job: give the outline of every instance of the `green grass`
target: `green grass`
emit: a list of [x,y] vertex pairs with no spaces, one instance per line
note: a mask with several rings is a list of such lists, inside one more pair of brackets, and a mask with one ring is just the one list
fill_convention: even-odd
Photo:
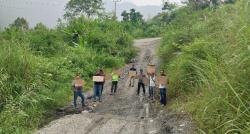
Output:
[[[172,107],[183,109],[192,113],[194,121],[197,123],[198,128],[197,133],[241,133],[245,134],[249,133],[250,128],[249,124],[250,120],[250,105],[249,101],[250,89],[250,49],[249,45],[250,41],[250,22],[249,17],[250,7],[247,1],[240,1],[233,5],[223,5],[214,9],[194,10],[190,7],[183,7],[175,12],[176,17],[166,29],[166,33],[161,47],[160,54],[165,63],[165,67],[170,78],[170,89],[169,93],[171,98],[181,98]],[[180,101],[185,97],[184,101]]]
[[[91,78],[95,71],[100,68],[109,69],[121,67],[126,61],[135,56],[135,50],[132,45],[132,37],[125,31],[121,23],[110,20],[87,20],[83,18],[78,18],[68,23],[62,24],[56,29],[49,29],[40,24],[34,28],[27,31],[23,31],[15,27],[9,28],[0,33],[0,121],[0,133],[7,134],[14,133],[23,134],[30,133],[43,125],[52,119],[54,110],[69,104],[72,99],[71,82],[76,73],[80,73],[83,79],[87,81],[87,85],[84,87],[84,91],[92,89],[93,85]],[[72,36],[76,30],[79,34],[79,40],[76,40],[77,46],[72,43]]]

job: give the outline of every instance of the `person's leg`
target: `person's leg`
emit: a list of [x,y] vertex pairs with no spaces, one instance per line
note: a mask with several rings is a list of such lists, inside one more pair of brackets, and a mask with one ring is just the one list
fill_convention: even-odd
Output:
[[82,91],[78,91],[78,95],[81,99],[81,102],[82,106],[85,106],[84,102],[84,98],[83,93]]
[[152,90],[152,98],[154,101],[155,97],[155,87],[153,85]]
[[102,95],[104,87],[104,84],[101,84],[101,88],[100,93]]
[[96,83],[94,86],[94,101],[96,101],[96,99],[98,96],[98,89]]
[[129,86],[131,86],[132,77],[130,77]]
[[140,93],[141,83],[138,83],[138,88],[137,93],[138,97]]
[[167,99],[166,101],[167,97],[166,99],[166,88],[164,88],[163,91],[163,95],[164,99],[163,100],[163,104],[166,106]]
[[149,87],[149,98],[152,98],[152,88],[154,87],[150,86]]
[[135,77],[132,77],[132,87],[134,87]]
[[98,85],[98,93],[99,101],[101,102],[102,95],[101,92],[101,85]]
[[145,89],[145,84],[143,82],[142,85],[144,96],[146,92]]
[[112,82],[111,91],[111,95],[113,93],[114,89],[114,82]]
[[163,95],[164,97],[163,93],[163,89],[161,87],[160,92],[160,103],[163,104]]
[[117,90],[118,82],[116,82],[118,81],[114,82],[114,92],[115,94]]
[[76,109],[77,105],[77,101],[76,103],[77,99],[77,95],[76,91],[72,92],[74,93],[74,106]]

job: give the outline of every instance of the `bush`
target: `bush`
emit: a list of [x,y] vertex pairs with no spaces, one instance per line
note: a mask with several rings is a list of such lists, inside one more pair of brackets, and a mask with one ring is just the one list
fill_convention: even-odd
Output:
[[124,62],[135,56],[135,50],[132,45],[132,38],[129,34],[125,32],[123,27],[120,23],[109,20],[88,20],[83,18],[79,18],[62,25],[56,29],[48,29],[43,24],[39,24],[33,29],[24,31],[12,27],[7,29],[0,34],[0,121],[0,133],[29,133],[53,119],[53,111],[58,108],[68,104],[71,100],[71,81],[77,72],[81,73],[82,78],[86,80],[87,84],[83,90],[88,90],[92,88],[91,78],[97,69],[101,68],[106,69],[110,69],[120,67],[126,63]]
[[188,7],[184,7],[176,11],[176,17],[166,29],[166,33],[164,37],[160,52],[163,59],[170,78],[170,97],[178,97],[183,98],[184,95],[189,102],[183,102],[183,108],[192,113],[199,128],[198,133],[249,133],[249,119],[250,113],[249,106],[250,85],[249,81],[250,71],[249,38],[250,32],[249,14],[248,14],[250,7],[244,6],[246,1],[242,1],[232,5],[224,5],[217,9],[213,10],[206,9],[198,11],[194,11]]

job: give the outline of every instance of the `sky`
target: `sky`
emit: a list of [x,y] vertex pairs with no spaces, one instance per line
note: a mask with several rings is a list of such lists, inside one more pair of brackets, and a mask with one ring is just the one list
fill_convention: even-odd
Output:
[[[3,29],[3,27],[7,26],[11,23],[18,17],[24,17],[29,23],[31,27],[40,22],[51,28],[56,26],[58,18],[62,18],[62,17],[64,13],[64,8],[66,4],[69,0],[0,0],[0,29]],[[128,10],[132,8],[134,8],[139,11],[145,16],[143,17],[151,17],[157,14],[161,11],[162,4],[162,0],[121,0],[123,1],[118,4],[118,15],[119,13],[120,15],[123,10]],[[111,12],[114,8],[113,0],[102,0],[104,1],[106,10]],[[180,2],[180,0],[169,0],[172,2]]]
[[153,5],[162,5],[162,0],[121,0],[124,2],[129,2],[133,3],[138,6]]
[[[122,2],[130,2],[138,6],[154,5],[160,6],[161,4],[162,6],[162,1],[164,0],[122,0]],[[180,0],[169,0],[170,2],[179,3],[182,1]]]

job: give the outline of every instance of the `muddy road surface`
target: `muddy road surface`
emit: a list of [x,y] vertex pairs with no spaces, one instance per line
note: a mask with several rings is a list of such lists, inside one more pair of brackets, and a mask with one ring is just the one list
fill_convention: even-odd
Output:
[[[138,97],[137,92],[137,79],[134,87],[129,87],[129,78],[125,78],[119,81],[117,94],[113,95],[110,95],[111,82],[106,82],[104,91],[103,100],[101,103],[95,103],[91,101],[87,101],[87,105],[91,105],[94,107],[92,111],[82,111],[81,113],[77,114],[68,115],[61,118],[52,122],[51,123],[35,133],[36,134],[188,134],[192,132],[192,126],[187,114],[181,113],[177,113],[173,112],[167,108],[159,106],[158,100],[154,101],[148,99],[148,88],[146,85],[146,95],[144,96],[141,89],[141,93]],[[138,50],[138,55],[134,63],[137,69],[138,70],[143,68],[145,72],[148,63],[151,63],[159,65],[159,62],[156,53],[158,47],[160,43],[160,38],[151,38],[149,39],[145,39],[137,40],[133,43]],[[123,69],[128,71],[129,65]]]

